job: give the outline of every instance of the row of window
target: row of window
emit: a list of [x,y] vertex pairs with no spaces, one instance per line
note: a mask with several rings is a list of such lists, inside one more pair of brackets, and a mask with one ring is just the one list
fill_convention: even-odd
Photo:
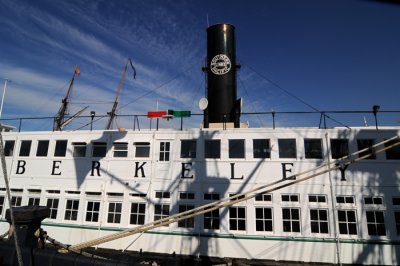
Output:
[[[323,143],[322,139],[304,139],[304,158],[309,159],[323,159]],[[278,144],[279,158],[297,158],[296,139],[289,139],[278,139]],[[331,155],[333,159],[337,159],[349,155],[349,143],[348,139],[330,139]],[[271,154],[270,139],[253,139],[253,158],[270,158]],[[245,158],[245,139],[228,139],[229,146],[228,148],[229,158]],[[204,141],[204,158],[221,158],[221,140],[217,139]],[[197,140],[181,140],[181,145],[180,158],[196,158]],[[148,158],[150,155],[150,142],[134,142],[135,154],[135,158]],[[92,142],[91,157],[105,157],[107,153],[107,142]],[[362,157],[374,151],[371,147],[375,144],[375,139],[358,139],[357,144],[358,150],[368,149],[358,154]],[[128,142],[113,142],[113,157],[128,157]],[[161,141],[159,147],[159,161],[170,161],[171,145],[170,141]],[[87,148],[88,144],[84,142],[72,142],[72,155],[75,157],[85,157],[87,153]],[[65,157],[66,155],[68,140],[56,140],[54,154],[55,157]],[[49,144],[49,140],[41,140],[37,141],[36,157],[44,157],[48,156]],[[20,149],[18,155],[21,157],[26,157],[31,155],[32,140],[22,140],[20,143]],[[386,150],[386,159],[400,159],[400,146]],[[7,140],[5,143],[5,156],[13,156],[15,144],[15,140]],[[371,154],[367,159],[376,159],[375,154]],[[386,147],[395,142],[387,142]]]
[[[383,197],[364,197],[364,204],[373,207],[365,210],[367,230],[369,236],[386,236],[385,213],[379,206],[383,204]],[[311,233],[322,234],[329,234],[331,229],[329,223],[329,210],[325,207],[317,206],[309,208],[309,220]],[[357,210],[338,208],[337,213],[338,230],[341,235],[358,235]],[[285,206],[281,208],[282,218],[282,228],[283,232],[301,233],[301,207]],[[255,216],[255,230],[261,232],[274,232],[273,208],[269,206],[254,206]],[[246,211],[250,207],[242,206],[230,206],[229,211],[229,230],[240,231],[245,231],[247,222],[246,217]],[[141,225],[145,223],[146,217],[146,202],[130,202],[129,223],[133,225]],[[100,218],[101,202],[97,200],[88,200],[84,218],[85,222],[98,222]],[[107,217],[107,223],[117,224],[121,223],[123,202],[108,202]],[[66,199],[63,220],[68,221],[77,221],[80,202],[80,199]],[[220,210],[216,209],[203,215],[203,223],[204,229],[220,229]],[[170,203],[156,203],[154,207],[154,220],[156,221],[170,216]],[[46,204],[50,210],[49,220],[58,218],[59,198],[48,197]],[[400,235],[400,197],[393,197],[392,202],[394,206],[394,216],[397,234]],[[339,207],[343,204],[354,204],[354,196],[336,196],[336,202]],[[178,227],[187,228],[194,228],[195,218],[190,218],[178,222]],[[283,202],[299,202],[299,195],[285,194],[280,196]],[[309,202],[326,203],[326,195],[308,195]],[[189,202],[180,202],[178,211],[182,212],[194,209],[195,205]],[[22,196],[13,196],[11,200],[11,206],[21,206]],[[264,194],[257,196],[256,201],[272,201],[272,194]],[[204,193],[204,200],[214,200],[219,199],[218,193]],[[194,193],[188,192],[181,192],[180,199],[194,199]],[[30,197],[27,205],[39,205],[40,201],[39,197]],[[170,198],[169,192],[156,192],[158,198]],[[0,195],[0,213],[2,213],[5,197]]]

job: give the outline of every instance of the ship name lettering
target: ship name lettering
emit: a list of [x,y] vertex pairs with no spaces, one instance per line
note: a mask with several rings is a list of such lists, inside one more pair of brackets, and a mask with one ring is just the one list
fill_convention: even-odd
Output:
[[147,162],[143,162],[141,163],[143,164],[139,165],[140,162],[135,162],[135,173],[134,177],[138,177],[138,173],[140,169],[141,173],[141,177],[145,178],[146,177],[145,175],[144,168],[143,168],[146,163]]
[[192,163],[182,163],[182,169],[181,178],[192,178],[194,177],[193,174],[191,176],[187,176],[186,173],[189,174],[191,170]]
[[[296,179],[296,175],[293,175],[288,177],[287,174],[287,173],[291,173],[292,172],[292,168],[294,164],[292,163],[281,163],[282,167],[282,174],[283,178],[281,179],[286,180],[286,179],[290,180],[294,180]],[[288,165],[292,166],[291,168],[287,168]]]
[[25,173],[25,169],[26,161],[22,160],[18,160],[16,174],[23,174]]
[[60,170],[57,174],[55,171],[55,170],[60,168],[61,161],[53,161],[52,171],[51,175],[61,175],[61,171]]
[[91,176],[94,176],[94,170],[96,170],[97,176],[100,176],[100,167],[101,165],[99,161],[92,161]]
[[235,163],[230,163],[231,167],[231,179],[243,179],[244,178],[243,174],[241,177],[237,178],[235,178],[235,174],[234,169]]

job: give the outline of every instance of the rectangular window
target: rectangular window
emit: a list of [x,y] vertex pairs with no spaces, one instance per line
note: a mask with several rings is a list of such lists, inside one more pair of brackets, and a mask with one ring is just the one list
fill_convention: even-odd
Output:
[[310,209],[310,213],[311,231],[313,233],[327,234],[329,233],[328,216],[328,210],[324,209]]
[[[397,146],[396,146],[386,150],[385,152],[386,154],[386,159],[391,160],[391,159],[398,160],[400,159],[400,145],[399,145]],[[396,139],[398,140],[393,140],[385,143],[385,147],[388,147],[399,142],[400,142],[400,140]]]
[[230,230],[234,230],[245,231],[246,229],[246,214],[245,207],[230,207],[229,210],[229,228]]
[[336,202],[339,204],[354,204],[354,196],[337,196],[336,198]]
[[281,195],[282,202],[299,202],[299,195],[295,194],[285,194]]
[[375,149],[371,148],[375,143],[375,140],[373,139],[357,139],[358,152],[359,151],[368,148],[368,150],[364,151],[359,153],[358,156],[361,157],[368,155],[370,155],[364,159],[376,159],[376,155],[374,152],[373,154],[374,150]]
[[65,157],[67,148],[67,140],[57,140],[56,143],[54,156],[57,157]]
[[24,157],[28,157],[30,155],[31,145],[32,141],[30,140],[23,140],[22,142],[21,140],[20,153],[19,151],[19,156]]
[[181,153],[180,157],[183,158],[196,158],[196,140],[181,140]]
[[279,153],[279,157],[282,158],[296,158],[296,139],[278,139]]
[[383,205],[383,198],[381,197],[365,197],[364,200],[364,204],[369,205]]
[[270,145],[270,140],[268,139],[253,139],[253,157],[256,158],[270,158],[270,150],[271,152]]
[[367,222],[368,234],[372,236],[382,236],[386,235],[386,231],[383,211],[374,211],[370,210],[372,211],[366,211],[366,218]]
[[107,143],[103,142],[93,142],[92,155],[92,157],[99,157],[101,158],[106,156],[107,150]]
[[134,143],[135,147],[135,157],[138,158],[148,158],[150,155],[150,143],[148,142],[136,142]]
[[48,155],[49,141],[50,140],[39,140],[38,143],[36,155],[38,157],[46,157]]
[[282,214],[283,228],[283,232],[300,232],[300,209],[296,208],[282,208]]
[[392,200],[392,204],[395,205],[400,205],[400,197],[393,197]]
[[182,200],[191,200],[195,199],[195,193],[191,192],[180,192],[180,197],[178,197]]
[[228,197],[234,197],[235,198],[231,198],[230,201],[233,201],[245,198],[245,195],[241,195],[236,197],[233,196],[239,195],[239,193],[233,193],[228,195],[230,196]]
[[219,229],[220,223],[219,213],[219,209],[217,209],[210,212],[204,213],[204,229]]
[[110,223],[120,223],[121,219],[122,207],[122,203],[120,202],[110,202],[109,204],[107,222]]
[[[168,204],[155,204],[154,207],[154,221],[162,219],[168,217],[170,212],[170,205]],[[166,226],[168,226],[167,224]]]
[[4,196],[0,196],[0,215],[1,217],[4,206],[4,202],[5,198]]
[[245,143],[244,139],[230,139],[229,142],[229,158],[245,158]]
[[219,200],[220,198],[220,197],[219,193],[204,193],[204,200]]
[[155,192],[155,198],[163,199],[168,198],[170,198],[170,192],[162,191],[159,191]]
[[304,139],[305,153],[305,158],[310,159],[322,159],[323,155],[322,146],[322,140],[320,139]]
[[205,158],[212,158],[217,159],[215,158],[220,158],[220,140],[205,140],[204,142]]
[[113,145],[114,152],[113,156],[116,157],[127,157],[128,155],[128,143],[124,142],[114,142]]
[[169,161],[170,159],[170,142],[160,142],[160,148],[159,161]]
[[39,206],[40,198],[39,198],[32,197],[28,199],[28,206]]
[[264,231],[272,232],[273,230],[273,225],[272,208],[258,207],[255,208],[256,216],[256,231]]
[[396,228],[397,235],[400,235],[400,211],[395,211],[394,213]]
[[76,221],[78,216],[79,202],[79,200],[75,200],[69,199],[71,200],[67,200],[66,205],[64,220],[72,221]]
[[100,206],[100,202],[96,201],[89,201],[87,204],[86,216],[85,221],[90,222],[98,222],[99,218]]
[[86,155],[86,150],[87,144],[84,142],[74,142],[72,143],[73,147],[73,157],[85,157]]
[[131,203],[130,222],[130,224],[143,225],[145,222],[145,209],[146,204],[144,203]]
[[268,202],[272,202],[272,194],[259,194],[255,196],[255,201],[261,201]]
[[59,199],[52,198],[48,198],[47,201],[47,207],[49,208],[50,212],[49,219],[55,219],[57,218],[57,214],[58,210]]
[[[192,218],[185,219],[178,222],[178,227],[187,228],[194,228],[194,217],[190,217]],[[179,205],[179,213],[180,213],[194,209],[194,205]]]
[[22,197],[20,196],[12,196],[11,199],[11,206],[13,207],[17,207],[21,206],[22,201]]
[[354,210],[338,210],[338,215],[339,233],[345,235],[357,235],[357,226],[356,211]]
[[348,139],[332,139],[330,140],[331,148],[331,155],[333,159],[338,159],[349,155]]
[[310,203],[326,203],[327,201],[326,196],[324,195],[309,195],[308,198]]
[[7,140],[6,142],[5,140],[4,151],[5,156],[13,156],[15,144],[15,141],[13,140]]

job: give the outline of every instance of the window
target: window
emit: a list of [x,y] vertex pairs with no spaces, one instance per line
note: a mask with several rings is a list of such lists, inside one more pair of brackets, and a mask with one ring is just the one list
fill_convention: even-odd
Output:
[[244,139],[230,139],[229,142],[229,158],[245,158],[245,143]]
[[5,140],[4,151],[5,156],[13,156],[14,151],[15,141],[13,140],[7,140],[6,142]]
[[217,209],[210,212],[204,213],[204,229],[219,229],[220,220],[219,215],[219,209]]
[[381,197],[365,197],[364,200],[364,204],[369,205],[383,205],[383,198]]
[[20,153],[19,151],[19,156],[24,157],[28,157],[30,154],[31,145],[32,141],[30,140],[23,140],[22,142],[21,140]]
[[155,192],[155,198],[163,199],[164,198],[170,198],[170,192],[162,191],[159,191]]
[[11,199],[11,206],[13,207],[17,207],[21,206],[22,198],[21,196],[12,196]]
[[366,211],[366,218],[367,222],[368,234],[372,236],[382,236],[386,235],[385,223],[384,219],[384,215],[383,211],[378,211],[372,210],[370,211]]
[[5,197],[4,196],[0,196],[0,217],[1,215],[3,210]]
[[394,213],[396,228],[397,235],[400,235],[400,211],[395,211]]
[[204,144],[205,152],[205,158],[220,158],[220,140],[205,140]]
[[256,158],[270,158],[270,140],[268,139],[253,139],[253,157]]
[[89,201],[87,204],[86,216],[85,221],[90,222],[98,222],[99,218],[100,204],[100,202],[96,201]]
[[130,223],[130,224],[143,225],[145,222],[145,209],[146,204],[144,203],[131,203]]
[[[178,227],[187,228],[194,228],[194,217],[193,217],[179,221],[178,222]],[[194,205],[179,205],[179,213],[180,213],[194,209]]]
[[47,201],[47,207],[49,208],[50,212],[49,219],[55,219],[57,218],[57,214],[58,210],[59,199],[52,198],[48,198]]
[[40,198],[39,198],[32,197],[28,199],[28,206],[39,206]]
[[281,195],[282,202],[299,202],[299,195],[295,194],[283,194],[285,195]]
[[305,153],[305,158],[310,159],[322,159],[323,155],[322,148],[322,140],[320,139],[304,139]]
[[255,201],[261,201],[272,202],[272,194],[259,194],[255,196]]
[[78,214],[79,204],[79,200],[75,200],[69,199],[71,200],[67,200],[66,205],[64,220],[75,221],[77,220]]
[[242,231],[246,230],[246,220],[245,207],[230,207],[229,210],[229,229],[232,230],[237,230]]
[[122,207],[122,203],[120,202],[110,202],[109,205],[108,211],[108,215],[107,222],[110,223],[120,223],[121,219]]
[[400,197],[393,197],[392,200],[392,204],[395,205],[400,205]]
[[140,158],[148,158],[150,155],[150,143],[148,142],[136,142],[134,143],[135,147],[135,157]]
[[191,192],[180,192],[180,197],[178,197],[182,200],[191,200],[195,199],[195,193]]
[[339,204],[354,204],[354,196],[337,196],[336,198],[336,202]]
[[371,154],[367,157],[364,159],[376,159],[376,154],[374,153],[374,149],[370,147],[373,146],[375,144],[375,140],[371,139],[357,139],[358,152],[359,151],[368,148],[368,150],[359,153],[358,156],[361,157]]
[[308,198],[310,203],[325,203],[327,202],[326,197],[325,195],[309,195]]
[[310,213],[311,231],[313,233],[327,234],[329,233],[328,228],[329,228],[328,223],[328,210],[324,209],[310,209]]
[[338,210],[338,216],[339,232],[340,234],[349,235],[357,235],[357,228],[356,211],[354,210]]
[[296,208],[282,208],[283,228],[283,232],[300,232],[300,209]]
[[348,139],[332,139],[330,140],[331,148],[331,155],[333,159],[338,159],[346,156],[349,155]]
[[46,157],[48,153],[49,141],[47,140],[39,140],[38,143],[36,155],[38,157]]
[[180,157],[183,158],[196,158],[196,140],[181,140],[181,153]]
[[296,140],[294,139],[278,139],[279,153],[279,157],[282,158],[296,158]]
[[231,198],[230,201],[234,201],[245,198],[245,195],[241,195],[236,197],[233,196],[239,195],[239,193],[233,193],[228,195],[230,196],[228,197],[234,197],[235,198]]
[[159,161],[169,161],[170,159],[170,142],[160,142],[160,150]]
[[95,157],[105,157],[107,152],[107,144],[104,142],[93,142],[92,156]]
[[272,208],[257,207],[255,208],[256,216],[256,231],[266,231],[271,232],[274,230],[273,229]]
[[220,198],[220,197],[219,193],[204,193],[204,200],[219,200]]
[[57,140],[56,143],[54,156],[57,157],[65,157],[67,148],[67,140]]
[[114,153],[113,157],[127,157],[128,155],[128,143],[119,142],[115,142],[114,144],[113,142]]
[[159,220],[165,218],[169,216],[169,211],[170,205],[168,204],[155,204],[154,213],[154,221]]
[[86,150],[87,144],[84,142],[74,142],[72,143],[73,147],[73,157],[85,157],[86,155]]
[[[386,155],[386,159],[394,159],[399,160],[400,158],[400,145],[393,147],[385,151]],[[385,147],[388,147],[399,142],[400,142],[400,140],[396,139],[398,140],[393,140],[385,143]]]

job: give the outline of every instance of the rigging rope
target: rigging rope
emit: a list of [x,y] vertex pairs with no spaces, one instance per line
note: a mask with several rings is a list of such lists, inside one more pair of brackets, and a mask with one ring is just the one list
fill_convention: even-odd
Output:
[[[129,229],[113,234],[70,246],[68,250],[75,252],[88,247],[97,245],[135,234],[166,225],[206,213],[214,210],[233,205],[240,202],[248,200],[255,197],[257,195],[267,193],[299,183],[340,168],[352,164],[369,157],[373,154],[379,153],[400,145],[399,136],[395,136],[391,138],[343,157],[332,162],[323,164],[315,168],[307,170],[289,177],[256,188],[246,192],[237,194],[233,196],[226,198],[180,213],[133,228]],[[390,142],[398,140],[397,142],[376,150],[370,150]],[[351,158],[354,156],[364,152],[371,152],[358,158]],[[312,172],[317,172],[302,178],[294,180],[292,179]],[[318,172],[316,171],[327,166],[329,168]]]

